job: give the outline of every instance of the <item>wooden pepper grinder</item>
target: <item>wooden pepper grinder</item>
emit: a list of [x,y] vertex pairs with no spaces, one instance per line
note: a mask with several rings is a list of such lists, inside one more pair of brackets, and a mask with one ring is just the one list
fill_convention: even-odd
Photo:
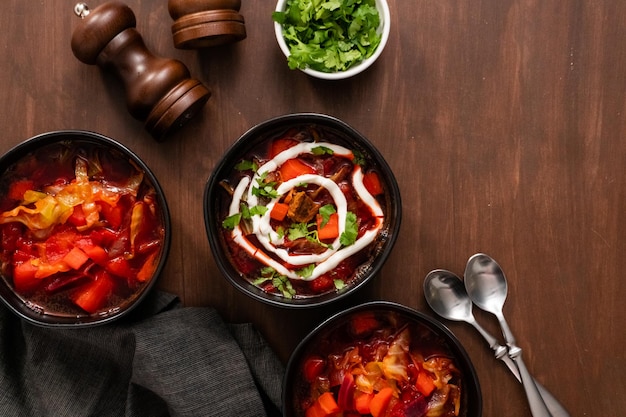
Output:
[[145,122],[145,127],[157,141],[162,141],[172,131],[180,127],[197,113],[210,97],[210,92],[198,80],[192,79],[186,66],[181,61],[154,56],[146,47],[140,34],[136,29],[136,20],[133,11],[123,3],[116,1],[111,1],[102,4],[90,11],[86,4],[78,3],[74,9],[75,14],[82,18],[81,22],[74,30],[71,43],[73,53],[81,62],[112,70],[124,81],[128,109],[132,116]]
[[168,0],[168,11],[173,19],[172,32],[175,47],[182,49],[195,49],[231,43],[244,39],[246,35],[244,18],[239,12],[241,5],[241,0]]

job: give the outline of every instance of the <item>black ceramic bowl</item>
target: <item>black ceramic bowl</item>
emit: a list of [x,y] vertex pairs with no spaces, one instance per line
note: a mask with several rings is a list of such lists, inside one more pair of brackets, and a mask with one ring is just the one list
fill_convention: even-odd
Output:
[[[373,301],[350,308],[333,316],[322,323],[312,331],[300,342],[289,359],[284,377],[282,398],[283,416],[290,417],[304,416],[306,408],[312,407],[321,392],[330,391],[338,405],[352,409],[356,407],[356,400],[369,386],[376,394],[386,385],[376,382],[369,385],[367,381],[377,381],[376,376],[371,379],[358,374],[372,375],[381,370],[387,379],[387,371],[398,376],[404,368],[409,378],[405,384],[394,382],[395,386],[402,387],[400,398],[390,400],[385,409],[398,411],[400,415],[422,415],[426,407],[434,402],[433,397],[439,397],[446,408],[452,404],[452,391],[459,392],[453,387],[436,388],[427,395],[418,393],[416,372],[434,368],[449,369],[445,362],[450,359],[455,369],[449,383],[460,388],[459,417],[480,417],[482,413],[482,397],[478,377],[469,356],[456,337],[441,323],[417,311],[395,303],[380,301]],[[407,347],[413,359],[401,352],[394,360],[392,343]],[[360,361],[353,358],[362,358],[362,366],[354,364]],[[449,389],[448,397],[440,396]],[[409,341],[404,345],[398,342],[402,340]],[[436,375],[428,372],[429,377]],[[346,378],[349,373],[353,378]]]
[[0,161],[0,297],[7,307],[27,322],[48,327],[83,327],[102,324],[121,318],[135,308],[153,287],[166,261],[170,244],[170,218],[165,196],[155,176],[139,157],[120,143],[97,133],[75,130],[44,133],[29,139],[7,152]]
[[[204,197],[205,224],[211,249],[220,271],[235,287],[257,300],[277,306],[293,308],[319,306],[342,298],[362,287],[379,272],[395,243],[401,222],[401,203],[399,189],[392,171],[378,150],[364,136],[342,121],[326,115],[306,113],[284,115],[264,122],[245,132],[226,153],[214,170],[206,185]],[[323,207],[330,205],[337,209],[339,232],[321,245],[316,241],[321,224],[315,225]],[[347,223],[351,211],[356,213],[358,227],[367,230],[367,240],[361,240],[361,230],[355,244],[343,239],[351,229]],[[285,220],[274,221],[273,208],[288,201],[290,210]],[[378,189],[368,197],[356,192],[356,188],[371,190],[370,172],[378,180]],[[301,203],[311,196],[313,211],[304,210],[305,203],[292,209],[291,205],[299,196]],[[246,222],[246,209],[252,211],[260,206],[264,211]],[[317,259],[298,257],[301,253],[313,253],[314,249],[322,253]],[[314,217],[307,219],[290,212],[305,211]],[[248,182],[247,188],[240,193],[236,190],[243,180]],[[228,224],[227,218],[232,219],[240,214],[245,219]],[[239,235],[239,243],[234,243],[234,234]],[[270,194],[258,196],[259,189]],[[307,230],[293,234],[301,226]],[[345,259],[349,253],[346,248],[356,251]],[[286,141],[292,145],[281,146]],[[250,162],[256,163],[251,169]]]

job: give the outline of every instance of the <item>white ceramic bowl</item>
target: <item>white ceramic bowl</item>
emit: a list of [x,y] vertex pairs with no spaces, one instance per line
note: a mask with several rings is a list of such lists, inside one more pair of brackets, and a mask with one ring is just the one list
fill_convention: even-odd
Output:
[[[376,4],[380,17],[380,24],[378,31],[381,35],[381,41],[373,54],[368,58],[344,71],[334,72],[325,72],[314,70],[310,68],[300,69],[305,73],[316,78],[330,80],[336,80],[345,79],[356,75],[362,72],[372,65],[378,58],[384,49],[390,34],[390,13],[388,4],[386,0],[376,0]],[[290,54],[289,48],[282,34],[282,24],[275,22],[274,25],[276,39],[280,48],[287,58]],[[284,11],[288,0],[278,0],[275,11]]]

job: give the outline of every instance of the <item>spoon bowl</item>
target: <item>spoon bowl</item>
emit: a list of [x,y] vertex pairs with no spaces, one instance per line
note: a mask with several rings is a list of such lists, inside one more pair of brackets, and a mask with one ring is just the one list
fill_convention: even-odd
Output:
[[467,264],[465,272],[465,287],[470,298],[479,308],[497,315],[501,315],[502,309],[507,297],[508,285],[504,274],[498,263],[490,257],[484,254],[476,254],[470,258]]
[[438,269],[430,272],[426,277],[423,286],[426,300],[432,310],[442,317],[455,321],[474,321],[472,310],[472,304],[463,286],[463,283],[459,277],[449,271]]

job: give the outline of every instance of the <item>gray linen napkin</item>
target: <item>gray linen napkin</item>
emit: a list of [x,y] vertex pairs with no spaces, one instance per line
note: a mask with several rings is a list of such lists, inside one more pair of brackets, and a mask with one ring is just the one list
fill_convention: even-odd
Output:
[[256,330],[249,324],[230,325],[224,322],[214,309],[182,307],[174,295],[154,291],[140,306],[127,317],[113,323],[89,329],[51,329],[31,325],[20,320],[4,307],[0,307],[0,416],[238,416],[279,416],[283,366]]

